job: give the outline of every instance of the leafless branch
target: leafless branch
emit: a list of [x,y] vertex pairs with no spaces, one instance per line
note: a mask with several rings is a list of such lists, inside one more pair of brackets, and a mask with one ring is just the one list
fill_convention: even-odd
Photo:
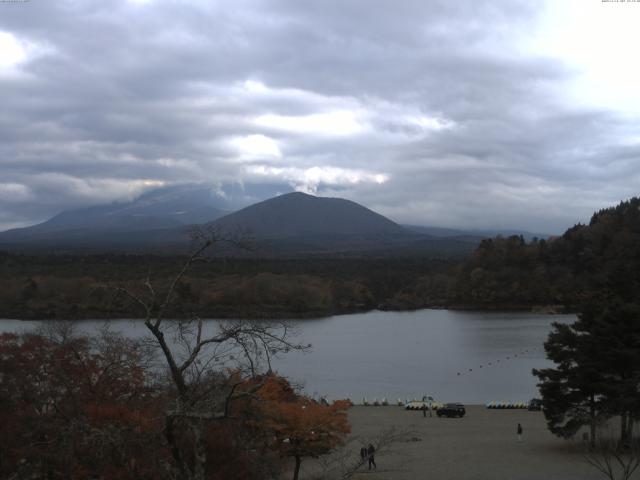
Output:
[[595,446],[585,445],[585,451],[583,455],[584,460],[610,480],[629,480],[634,473],[640,466],[640,440],[634,438],[630,444],[624,445],[610,436],[604,436],[600,433],[600,439]]
[[373,437],[361,437],[355,436],[350,438],[346,444],[336,453],[323,457],[321,457],[317,460],[320,470],[313,478],[313,480],[346,480],[351,478],[363,470],[368,461],[359,456],[359,446],[371,444],[375,447],[375,453],[376,457],[383,457],[391,452],[395,445],[409,441],[414,441],[420,438],[419,433],[409,430],[399,429],[395,426],[381,431]]
[[[204,430],[206,423],[229,418],[232,402],[247,397],[252,397],[261,386],[261,382],[246,384],[247,377],[255,377],[259,374],[261,357],[265,355],[269,370],[271,370],[271,357],[292,350],[304,351],[311,346],[299,345],[291,340],[291,328],[285,323],[274,324],[270,323],[238,321],[207,323],[195,315],[190,319],[171,322],[165,319],[180,300],[176,290],[194,263],[204,259],[207,250],[222,243],[227,243],[239,248],[248,249],[249,243],[240,235],[226,235],[218,231],[199,228],[192,230],[192,237],[197,245],[163,291],[154,287],[150,273],[138,288],[119,286],[116,291],[142,307],[145,313],[144,324],[161,352],[175,390],[175,403],[166,413],[164,434],[174,462],[177,477],[192,480],[204,480],[204,463],[208,454],[204,446]],[[189,430],[193,439],[193,451],[188,456],[182,452],[179,439],[180,431],[185,428]],[[238,381],[230,383],[230,377],[223,370],[232,366]],[[239,389],[242,384],[252,386]]]

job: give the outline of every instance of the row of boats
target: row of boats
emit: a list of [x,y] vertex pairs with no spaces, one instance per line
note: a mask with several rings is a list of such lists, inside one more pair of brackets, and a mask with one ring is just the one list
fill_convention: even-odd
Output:
[[492,401],[485,405],[487,409],[527,409],[530,402],[508,402]]
[[[489,402],[484,406],[488,409],[518,409],[541,410],[542,405],[540,399],[533,399],[527,402],[521,401],[512,402],[496,401]],[[407,400],[398,399],[396,404],[410,410],[422,410],[427,409],[436,410],[444,406],[444,404],[436,401],[431,397],[425,397],[421,400],[414,399],[412,400],[406,399]],[[378,401],[375,397],[371,402],[364,398],[361,405],[368,406],[387,406],[392,404],[385,397]]]

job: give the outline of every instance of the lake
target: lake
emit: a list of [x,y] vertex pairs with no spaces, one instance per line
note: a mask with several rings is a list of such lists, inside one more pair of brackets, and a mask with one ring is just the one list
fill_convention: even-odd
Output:
[[[325,396],[330,399],[350,398],[358,404],[365,397],[369,400],[386,398],[391,402],[431,395],[442,402],[485,403],[491,401],[525,401],[537,395],[536,380],[530,370],[551,365],[545,358],[543,346],[553,322],[567,323],[576,320],[574,315],[547,315],[515,312],[476,312],[427,309],[409,312],[389,312],[375,311],[294,322],[299,333],[298,341],[314,345],[310,353],[291,353],[273,362],[275,369],[295,382],[304,383],[305,392],[313,396]],[[145,332],[141,321],[115,320],[110,322],[113,329],[137,337]],[[0,320],[0,331],[17,331],[31,328],[38,323],[13,320]],[[79,321],[81,331],[90,332],[103,325],[102,321]]]

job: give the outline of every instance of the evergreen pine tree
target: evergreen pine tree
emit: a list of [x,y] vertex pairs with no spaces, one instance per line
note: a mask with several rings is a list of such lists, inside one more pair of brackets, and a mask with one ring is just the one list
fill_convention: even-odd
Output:
[[596,427],[599,420],[619,415],[621,421],[620,440],[624,445],[631,440],[634,421],[640,417],[640,305],[610,298],[605,301],[601,300],[592,302],[584,308],[577,321],[569,325],[556,323],[545,344],[546,356],[556,364],[555,368],[537,370],[533,372],[540,380],[539,386],[543,399],[543,405],[549,429],[555,434],[566,438],[571,437],[583,426],[589,425],[591,430],[591,443],[595,442]]

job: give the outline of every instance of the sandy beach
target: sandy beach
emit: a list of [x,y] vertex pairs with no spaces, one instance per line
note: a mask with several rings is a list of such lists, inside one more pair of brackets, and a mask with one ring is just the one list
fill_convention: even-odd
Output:
[[[355,406],[350,409],[349,415],[352,426],[352,437],[358,440],[347,447],[353,451],[353,458],[357,460],[360,444],[376,437],[381,430],[394,426],[414,432],[411,437],[421,438],[397,443],[388,452],[376,455],[377,470],[368,471],[365,467],[353,477],[358,479],[387,480],[413,480],[417,479],[446,480],[593,480],[605,478],[583,459],[579,444],[559,439],[547,431],[543,413],[524,410],[490,410],[482,406],[467,406],[467,415],[463,418],[439,418],[435,415],[424,418],[421,412],[405,410],[398,406]],[[517,441],[516,429],[518,422],[522,424],[524,431],[522,443]]]

